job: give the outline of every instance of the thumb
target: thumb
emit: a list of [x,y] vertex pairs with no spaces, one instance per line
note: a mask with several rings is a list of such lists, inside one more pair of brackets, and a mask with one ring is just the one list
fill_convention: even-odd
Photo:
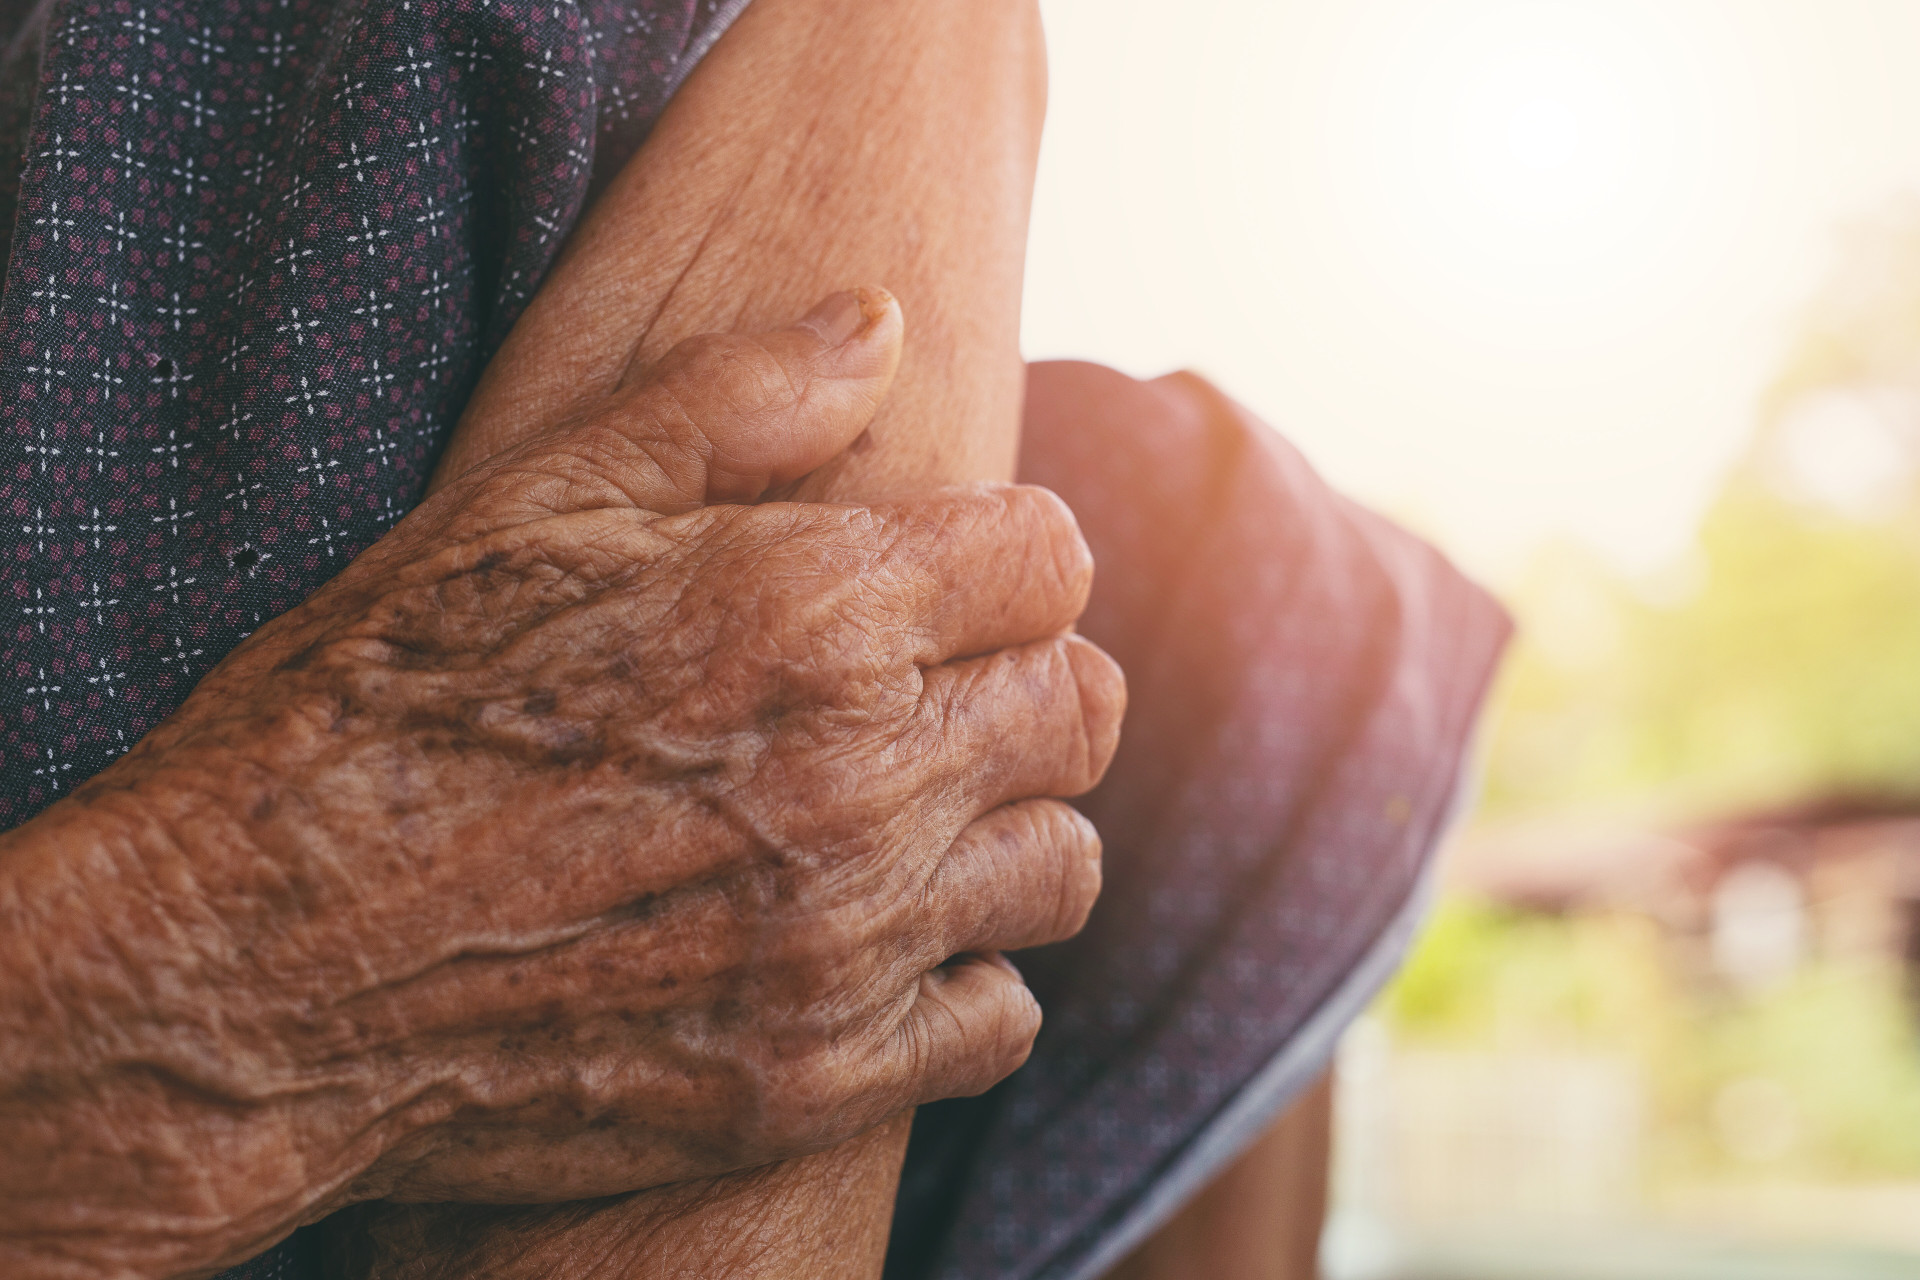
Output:
[[854,442],[870,424],[892,381],[901,353],[903,322],[898,302],[883,289],[867,288],[831,295],[791,327],[755,335],[702,335],[682,341],[653,366],[628,377],[606,403],[543,440],[545,451],[585,463],[590,482],[571,477],[568,507],[622,501],[667,515],[715,502],[749,502],[812,471]]

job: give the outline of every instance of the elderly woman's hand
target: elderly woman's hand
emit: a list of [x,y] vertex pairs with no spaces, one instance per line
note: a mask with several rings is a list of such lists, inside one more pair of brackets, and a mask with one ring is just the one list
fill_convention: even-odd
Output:
[[832,1144],[911,1104],[985,1088],[1022,1061],[1039,1021],[1032,997],[991,951],[1059,939],[1079,927],[1098,887],[1097,838],[1057,797],[1090,788],[1110,759],[1125,693],[1112,662],[1069,632],[1089,589],[1090,561],[1064,506],[1030,487],[949,491],[886,506],[694,506],[707,498],[747,499],[793,479],[858,437],[898,358],[898,310],[873,296],[835,299],[791,331],[688,343],[596,414],[458,479],[302,607],[260,629],[128,756],[0,845],[0,1270],[8,1275],[170,1275],[233,1262],[331,1207],[366,1197],[533,1201],[601,1195],[759,1163]]

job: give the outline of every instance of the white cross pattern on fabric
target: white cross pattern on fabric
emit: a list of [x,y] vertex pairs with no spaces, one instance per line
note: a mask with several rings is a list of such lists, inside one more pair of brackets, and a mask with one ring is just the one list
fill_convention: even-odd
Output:
[[122,385],[123,379],[114,373],[114,357],[110,352],[102,356],[102,369],[89,373],[89,378],[98,381],[102,384],[102,402],[110,402],[112,398],[112,388]]
[[61,242],[63,229],[70,231],[77,223],[70,217],[60,217],[60,201],[56,198],[50,201],[48,212],[35,220],[33,225],[49,227],[51,239],[57,244]]
[[180,522],[192,519],[196,514],[196,510],[191,508],[183,512],[178,509],[178,502],[176,498],[168,497],[168,511],[163,514],[156,514],[148,518],[153,523],[167,525],[172,536],[178,539],[180,532]]
[[320,545],[324,550],[326,555],[331,559],[334,554],[334,543],[345,535],[333,528],[325,517],[321,517],[319,522],[321,527],[321,534],[306,539],[309,546]]
[[101,547],[101,534],[119,532],[119,526],[105,523],[99,508],[96,504],[91,511],[91,523],[81,523],[77,526],[78,531],[92,535],[93,548],[98,551]]
[[318,447],[309,447],[310,460],[295,468],[296,474],[304,475],[311,473],[315,476],[314,483],[318,486],[324,486],[327,482],[327,472],[342,465],[338,458],[322,458]]
[[24,371],[41,379],[43,394],[51,395],[54,378],[65,378],[69,376],[64,367],[54,364],[50,348],[43,348],[42,364],[26,366]]
[[351,169],[357,182],[362,183],[366,181],[365,169],[368,165],[377,163],[378,157],[363,156],[356,141],[349,141],[349,159],[338,162],[336,168],[343,170]]
[[361,229],[357,232],[349,232],[345,239],[348,244],[364,244],[369,255],[373,254],[379,240],[393,236],[392,228],[383,226],[375,230],[366,214],[359,214]]
[[39,455],[39,468],[42,475],[46,473],[50,459],[60,456],[64,451],[48,443],[48,427],[43,423],[39,426],[37,441],[28,443],[23,446],[23,452]]
[[151,453],[164,455],[170,466],[177,468],[180,464],[180,455],[194,448],[194,442],[190,440],[182,441],[177,437],[177,428],[168,428],[166,443],[149,447]]
[[133,134],[129,132],[123,134],[119,143],[110,154],[109,158],[119,165],[124,172],[130,175],[137,170],[144,170],[147,166],[146,160],[135,153]]
[[243,438],[243,427],[254,418],[252,413],[241,414],[236,406],[229,414],[228,418],[221,426],[221,430],[230,434],[236,443],[240,442]]
[[[196,34],[189,34],[184,39],[184,43],[199,50],[203,59],[212,55],[225,54],[227,50],[226,46],[217,43],[207,36]],[[208,28],[202,26],[201,31],[206,32]],[[196,91],[196,102],[199,97],[199,91]],[[196,128],[201,127],[196,119]]]
[[120,25],[136,33],[135,38],[140,45],[146,45],[149,37],[158,37],[165,34],[164,30],[147,22],[148,10],[143,7],[137,10],[134,18],[123,20]]
[[181,328],[181,322],[185,317],[199,315],[199,309],[191,307],[182,307],[180,294],[177,290],[172,292],[172,306],[156,309],[160,315],[171,317],[173,324],[173,331],[177,333]]
[[165,655],[159,660],[163,663],[180,662],[183,671],[189,660],[203,655],[204,651],[198,648],[187,650],[184,645],[183,638],[177,634],[171,637],[175,650],[174,654]]
[[318,319],[301,320],[301,310],[297,306],[289,309],[289,319],[276,327],[275,333],[292,333],[297,346],[305,346],[305,331],[320,327],[322,321]]
[[[123,209],[116,211],[113,228],[110,233],[116,238],[115,251],[125,255],[128,244],[137,242],[139,238],[137,233],[129,230],[127,226],[127,211]],[[119,285],[116,281],[114,288],[116,298]]]
[[121,603],[118,598],[106,599],[102,598],[100,583],[94,579],[90,584],[90,596],[79,602],[82,611],[92,611],[95,615],[97,625],[104,625],[104,608]]
[[[179,107],[193,116],[193,128],[203,131],[207,117],[218,119],[219,112],[205,104],[203,91],[196,88],[191,99],[178,99]],[[193,42],[190,36],[189,43]]]
[[438,145],[442,139],[437,133],[430,135],[427,123],[420,119],[416,124],[416,136],[403,145],[406,149],[419,150],[423,160],[432,161],[433,157],[430,148]]
[[29,698],[38,698],[42,701],[43,709],[50,711],[51,707],[50,699],[52,694],[62,692],[64,687],[51,682],[44,667],[38,669],[39,684],[27,687],[24,691]]
[[382,433],[376,435],[375,443],[367,448],[366,452],[374,456],[383,468],[391,466],[391,454],[399,448],[398,442],[393,439],[391,435]]
[[102,657],[97,659],[97,664],[100,671],[99,675],[86,677],[88,683],[96,685],[110,698],[117,698],[117,692],[114,687],[115,682],[126,681],[127,673],[112,670],[106,658]]
[[32,522],[21,526],[22,532],[36,539],[36,552],[44,555],[48,536],[57,532],[57,526],[46,523],[44,507],[35,506]]
[[48,763],[33,771],[35,777],[44,777],[50,788],[57,791],[62,785],[61,773],[71,770],[72,762],[54,764],[51,749],[43,748],[43,753]]
[[234,487],[223,496],[223,501],[238,500],[242,511],[246,512],[251,510],[249,495],[257,492],[264,487],[264,482],[256,481],[250,484],[245,483],[244,473],[234,472]]
[[97,426],[95,442],[88,445],[82,452],[94,459],[95,475],[103,475],[106,461],[110,458],[119,458],[119,451],[107,448],[106,425],[102,423]]
[[397,375],[385,369],[377,355],[369,358],[368,372],[359,378],[359,384],[372,387],[371,393],[376,400],[385,395],[385,387],[396,379]]
[[299,274],[299,259],[314,256],[319,250],[311,248],[302,250],[297,249],[295,240],[290,235],[286,240],[283,254],[272,259],[272,263],[277,266],[285,263],[288,267],[289,278],[296,278]]
[[166,567],[167,581],[154,584],[149,590],[158,593],[163,592],[169,595],[171,603],[177,606],[179,602],[179,591],[181,587],[191,585],[197,581],[196,577],[180,578],[177,565],[170,563]]
[[34,592],[34,603],[30,605],[21,605],[21,612],[34,621],[38,632],[44,635],[47,629],[47,620],[58,612],[56,606],[45,604],[41,588],[35,587]]
[[43,160],[52,159],[57,173],[64,173],[66,160],[70,158],[76,160],[84,159],[85,153],[65,146],[65,135],[57,130],[54,135],[52,147],[40,154],[39,159]]
[[319,401],[331,397],[330,390],[323,388],[316,390],[312,389],[308,379],[304,374],[299,377],[299,390],[285,397],[284,403],[291,405],[298,403],[303,403],[307,417],[312,417],[316,413]]
[[396,72],[404,78],[410,75],[416,90],[423,88],[420,72],[433,70],[434,64],[420,60],[413,45],[409,43],[406,47],[407,62],[395,68]]
[[138,114],[142,105],[153,106],[157,101],[153,93],[140,84],[138,80],[124,79],[114,85],[113,91],[128,97],[128,111]]
[[99,296],[96,300],[99,304],[107,308],[109,317],[108,323],[117,326],[124,314],[130,314],[132,307],[120,298],[121,283],[115,280],[110,286],[107,294]]
[[189,197],[193,196],[195,183],[201,181],[195,170],[195,159],[190,156],[184,159],[181,165],[171,167],[170,172],[173,176],[181,181],[184,194]]
[[72,301],[73,295],[61,291],[52,284],[32,291],[30,296],[39,300],[46,300],[48,318],[58,318],[60,302]]
[[185,226],[175,226],[164,232],[161,238],[162,244],[173,250],[176,261],[185,262],[188,250],[204,248],[204,242],[188,239]]

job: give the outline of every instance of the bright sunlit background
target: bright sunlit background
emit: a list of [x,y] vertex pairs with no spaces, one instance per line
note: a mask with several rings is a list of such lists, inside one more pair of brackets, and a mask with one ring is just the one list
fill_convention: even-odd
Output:
[[1653,568],[1684,543],[1737,449],[1843,224],[1920,185],[1920,7],[1909,0],[1062,0],[1046,0],[1053,91],[1031,242],[1025,337],[1030,356],[1087,355],[1141,374],[1194,366],[1280,426],[1340,485],[1419,524],[1477,570],[1509,574],[1545,539],[1567,533],[1629,568]]
[[1024,338],[1030,357],[1090,357],[1145,376],[1187,366],[1206,374],[1289,436],[1337,485],[1422,531],[1504,596],[1524,628],[1490,707],[1479,812],[1447,853],[1446,897],[1409,967],[1342,1050],[1336,1212],[1326,1254],[1332,1280],[1856,1280],[1920,1276],[1920,2],[1897,0],[1043,0],[1054,76],[1031,244]]

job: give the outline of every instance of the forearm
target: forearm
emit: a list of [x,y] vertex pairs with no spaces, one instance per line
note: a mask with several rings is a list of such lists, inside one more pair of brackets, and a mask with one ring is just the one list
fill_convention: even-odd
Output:
[[[246,861],[244,827],[206,791],[181,778],[134,779],[128,766],[0,839],[0,1152],[0,1275],[28,1277],[173,1274],[241,1260],[275,1238],[365,1165],[338,1138],[343,1131],[372,1132],[378,1116],[334,1114],[340,1132],[321,1132],[323,1116],[283,1105],[291,1092],[283,1061],[265,1040],[273,1011],[240,999],[235,938],[182,882],[201,882],[219,863]],[[168,790],[173,813],[162,813],[142,792]],[[198,846],[191,866],[178,843],[189,827]]]
[[350,1215],[332,1236],[337,1255],[330,1260],[329,1274],[390,1280],[612,1280],[664,1277],[835,1280],[876,1274],[884,1252],[908,1118],[902,1117],[825,1152],[740,1174],[606,1200],[505,1210],[487,1207],[374,1205]]

